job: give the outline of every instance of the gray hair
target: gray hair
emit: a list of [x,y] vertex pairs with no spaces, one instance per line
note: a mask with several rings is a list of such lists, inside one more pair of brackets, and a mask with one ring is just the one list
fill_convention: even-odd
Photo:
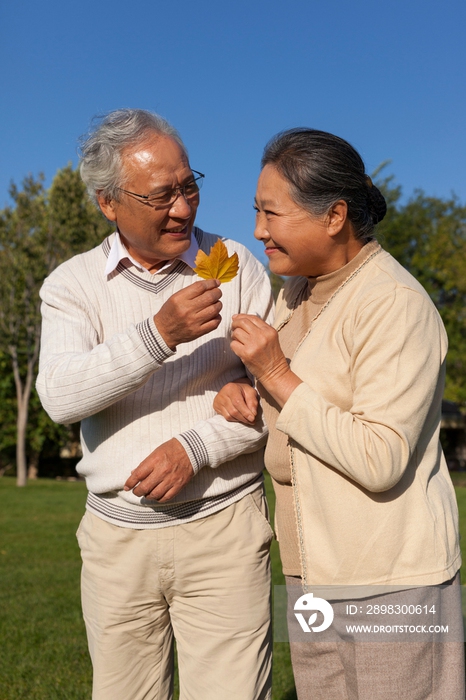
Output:
[[274,165],[290,185],[290,195],[296,203],[312,215],[320,216],[326,214],[338,200],[346,201],[348,208],[348,219],[352,223],[356,239],[370,239],[376,225],[384,218],[387,208],[383,195],[366,174],[364,164],[358,152],[346,141],[330,133],[308,128],[297,128],[282,132],[273,137],[265,147],[262,159],[262,167],[268,164]]
[[80,173],[90,198],[98,207],[97,191],[108,201],[112,199],[118,201],[118,189],[124,185],[124,180],[122,172],[122,151],[130,146],[142,143],[149,135],[154,133],[169,137],[176,141],[187,156],[187,151],[177,130],[159,115],[142,109],[119,109],[96,119],[97,123],[96,127],[89,133],[80,138]]

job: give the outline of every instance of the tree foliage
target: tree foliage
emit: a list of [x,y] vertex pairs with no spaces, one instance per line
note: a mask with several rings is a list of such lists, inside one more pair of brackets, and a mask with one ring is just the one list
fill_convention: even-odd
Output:
[[401,203],[401,188],[393,186],[390,177],[379,183],[389,203],[387,215],[378,227],[378,237],[382,245],[405,267],[416,277],[430,295],[444,322],[449,339],[449,350],[447,358],[447,374],[445,398],[456,402],[466,409],[466,207],[461,205],[457,198],[443,199],[428,196],[418,190],[405,204]]
[[[44,177],[25,177],[20,190],[12,183],[10,194],[13,204],[0,212],[0,352],[3,363],[8,357],[11,368],[11,377],[1,384],[4,412],[14,408],[16,415],[16,466],[19,486],[26,484],[28,456],[31,463],[36,463],[47,435],[53,434],[55,438],[64,436],[63,428],[57,428],[47,417],[40,406],[33,387],[37,369],[41,323],[39,290],[45,277],[60,263],[73,255],[97,245],[110,230],[109,225],[88,200],[78,172],[68,166],[57,173],[48,192],[43,188]],[[13,415],[2,423],[0,444],[5,451],[10,446]]]

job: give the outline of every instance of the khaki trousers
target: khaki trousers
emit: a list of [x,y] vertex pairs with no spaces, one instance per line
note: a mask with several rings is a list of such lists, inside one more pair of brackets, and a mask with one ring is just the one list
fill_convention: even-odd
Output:
[[167,700],[172,697],[173,677],[173,639],[176,639],[180,684],[180,700],[268,700],[271,692],[270,545],[273,534],[267,518],[265,497],[261,488],[237,502],[214,514],[187,524],[152,530],[136,530],[112,525],[86,511],[77,534],[82,556],[82,604],[94,674],[92,700]]

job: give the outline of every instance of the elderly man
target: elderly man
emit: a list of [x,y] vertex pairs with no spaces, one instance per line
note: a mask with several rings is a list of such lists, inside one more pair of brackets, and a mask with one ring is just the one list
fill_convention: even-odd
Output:
[[267,434],[263,424],[228,423],[213,412],[212,399],[225,383],[243,377],[246,370],[230,349],[228,339],[231,318],[234,313],[253,313],[268,321],[272,308],[270,284],[263,268],[241,244],[225,241],[230,254],[238,252],[240,267],[236,278],[220,287],[218,280],[199,280],[192,268],[199,248],[208,253],[218,238],[194,226],[203,175],[190,168],[187,152],[177,132],[161,117],[141,110],[119,110],[108,115],[82,145],[81,173],[90,195],[117,229],[102,245],[59,266],[42,287],[43,332],[38,389],[44,407],[56,422],[81,422],[83,457],[77,469],[86,479],[89,495],[78,535],[82,556],[82,603],[94,673],[93,699],[102,700],[170,699],[172,692],[173,642],[176,638],[182,699],[187,700],[257,700],[270,697],[270,576],[269,549],[272,533],[267,517],[262,480],[262,448]]

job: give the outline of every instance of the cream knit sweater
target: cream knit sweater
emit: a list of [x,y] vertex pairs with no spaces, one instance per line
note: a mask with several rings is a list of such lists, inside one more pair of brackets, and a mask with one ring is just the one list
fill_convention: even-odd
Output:
[[[104,272],[112,236],[95,249],[71,259],[56,269],[46,280],[41,291],[43,320],[40,363],[37,388],[45,409],[54,421],[66,423],[81,421],[83,457],[77,469],[85,477],[90,493],[88,507],[104,519],[131,527],[157,527],[201,517],[222,507],[257,487],[263,468],[263,448],[267,432],[262,423],[252,427],[226,421],[213,411],[212,401],[223,384],[246,374],[243,365],[229,348],[229,332],[233,313],[253,313],[270,322],[273,306],[270,284],[264,268],[240,243],[224,240],[230,254],[236,250],[240,259],[239,273],[233,281],[222,285],[222,322],[216,330],[192,342],[179,345],[175,353],[167,347],[154,324],[153,317],[170,295],[198,280],[193,270],[178,259],[158,274],[139,270],[127,260],[107,277]],[[175,436],[187,450],[196,476],[169,504],[154,506],[122,489],[129,474],[155,447]],[[218,237],[195,228],[194,234],[200,247],[208,253]]]

